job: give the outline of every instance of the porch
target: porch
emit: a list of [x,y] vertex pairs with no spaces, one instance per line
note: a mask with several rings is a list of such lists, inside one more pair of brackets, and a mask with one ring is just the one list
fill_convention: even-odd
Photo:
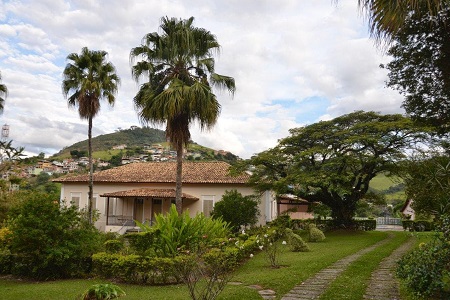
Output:
[[[129,228],[136,226],[136,221],[146,224],[152,225],[155,221],[155,215],[168,212],[171,205],[175,203],[175,189],[154,189],[140,188],[142,189],[137,189],[107,193],[99,195],[106,198],[106,226],[117,226]],[[191,195],[183,193],[182,195],[183,207],[189,206],[190,202],[198,201],[199,199]]]

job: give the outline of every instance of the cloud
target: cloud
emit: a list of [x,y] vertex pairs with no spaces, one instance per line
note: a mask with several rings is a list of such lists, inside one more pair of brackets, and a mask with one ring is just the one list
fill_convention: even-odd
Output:
[[358,12],[356,0],[343,0],[335,4],[327,0],[304,1],[286,0],[211,1],[201,0],[174,1],[140,0],[128,1],[110,0],[107,5],[98,0],[34,1],[28,0],[2,1],[0,33],[0,68],[3,83],[8,86],[9,92],[2,121],[11,125],[11,137],[30,152],[43,151],[48,155],[87,137],[87,123],[79,118],[76,109],[69,109],[61,90],[62,73],[69,53],[79,53],[82,47],[107,51],[109,60],[115,65],[122,82],[113,109],[103,102],[99,115],[94,120],[95,134],[109,133],[117,129],[140,124],[133,106],[133,98],[140,85],[132,80],[129,57],[131,48],[138,46],[146,33],[157,31],[162,16],[184,18],[195,16],[195,26],[206,28],[216,35],[221,47],[220,55],[216,57],[216,72],[235,77],[237,90],[233,98],[226,92],[216,92],[223,109],[217,124],[211,132],[201,132],[194,124],[191,129],[193,140],[208,147],[227,150],[245,158],[275,145],[279,139],[288,135],[288,129],[312,123],[324,118],[331,118],[359,109],[393,113],[403,112],[400,107],[402,99],[397,93],[383,87],[387,72],[379,68],[379,64],[388,61],[368,38],[367,27]]

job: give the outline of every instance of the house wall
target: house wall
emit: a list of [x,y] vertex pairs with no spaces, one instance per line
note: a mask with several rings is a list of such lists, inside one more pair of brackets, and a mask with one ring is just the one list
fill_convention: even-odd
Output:
[[[208,208],[212,199],[213,205],[219,201],[227,190],[235,189],[244,196],[254,194],[253,188],[242,184],[183,184],[183,193],[198,197],[198,201],[188,200],[184,202],[183,210],[188,210],[191,216],[195,216],[199,212],[208,212],[203,210]],[[160,184],[126,183],[94,183],[94,189],[95,207],[100,213],[99,220],[95,223],[96,227],[103,231],[116,230],[116,227],[107,228],[106,224],[107,208],[107,198],[98,196],[107,193],[143,188],[164,189],[175,189],[175,184]],[[76,197],[80,208],[87,207],[88,201],[88,185],[85,183],[73,183],[67,182],[62,184],[61,195],[61,204],[66,205],[70,205],[71,200]],[[269,221],[273,220],[277,216],[276,203],[271,192],[266,192],[261,196],[260,203],[260,216],[258,224],[262,225]],[[145,221],[151,218],[151,201],[144,200],[143,215],[143,220]],[[123,215],[132,215],[133,209],[132,204],[122,208]],[[163,211],[168,211],[171,204],[171,199],[163,199]]]

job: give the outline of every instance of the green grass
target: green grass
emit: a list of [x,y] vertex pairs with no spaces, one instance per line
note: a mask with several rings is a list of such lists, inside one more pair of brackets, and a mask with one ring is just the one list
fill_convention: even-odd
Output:
[[325,293],[319,298],[323,300],[342,299],[358,300],[362,299],[372,272],[375,271],[382,260],[391,253],[409,238],[409,234],[404,232],[394,232],[395,238],[385,245],[379,246],[374,250],[364,255],[353,263],[343,272],[340,275],[329,287]]
[[[242,283],[238,285],[228,285],[218,298],[222,300],[227,299],[261,299],[256,290],[249,288],[248,285],[259,285],[265,289],[271,289],[275,291],[279,299],[296,285],[334,262],[359,250],[378,242],[386,237],[387,232],[352,232],[338,231],[327,233],[326,241],[318,243],[308,243],[312,251],[303,253],[296,253],[284,250],[280,254],[280,263],[283,267],[276,269],[271,269],[265,259],[264,253],[259,253],[250,259],[235,272],[232,281]],[[74,299],[93,284],[109,282],[105,280],[67,280],[39,283],[4,279],[0,279],[0,289],[1,297],[5,299],[29,299],[31,295],[33,299]],[[126,285],[128,284],[118,284],[128,295],[123,299],[189,299],[187,289],[184,285],[154,286]],[[383,253],[378,254],[372,253],[366,255],[359,260],[361,265],[355,264],[350,267],[355,268],[363,275],[355,281],[355,285],[366,277],[369,271],[364,271],[364,266],[369,263],[373,266],[393,249],[383,249]],[[399,243],[403,236],[400,232],[398,238],[394,240]],[[346,270],[342,276],[350,276]],[[337,280],[344,280],[344,277]]]

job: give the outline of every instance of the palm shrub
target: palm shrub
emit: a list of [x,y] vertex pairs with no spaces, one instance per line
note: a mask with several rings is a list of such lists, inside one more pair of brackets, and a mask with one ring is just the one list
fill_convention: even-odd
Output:
[[298,234],[294,233],[291,229],[287,228],[285,231],[288,242],[289,247],[292,252],[306,252],[310,251],[310,249],[306,243]]
[[319,242],[324,240],[325,239],[325,235],[324,234],[321,230],[317,228],[315,224],[312,223],[308,225],[308,232],[309,242]]
[[118,286],[113,284],[106,283],[108,284],[97,284],[93,285],[84,292],[81,298],[81,300],[108,300],[118,298],[121,296],[126,296],[125,292]]
[[189,212],[178,214],[175,205],[172,205],[168,213],[164,215],[160,214],[156,215],[156,222],[154,226],[154,230],[159,231],[159,238],[156,251],[159,255],[166,257],[173,257],[181,253],[185,253],[198,252],[204,250],[214,239],[227,236],[230,232],[228,224],[220,219],[213,219],[205,217],[203,214],[198,214],[194,217],[190,217]]

